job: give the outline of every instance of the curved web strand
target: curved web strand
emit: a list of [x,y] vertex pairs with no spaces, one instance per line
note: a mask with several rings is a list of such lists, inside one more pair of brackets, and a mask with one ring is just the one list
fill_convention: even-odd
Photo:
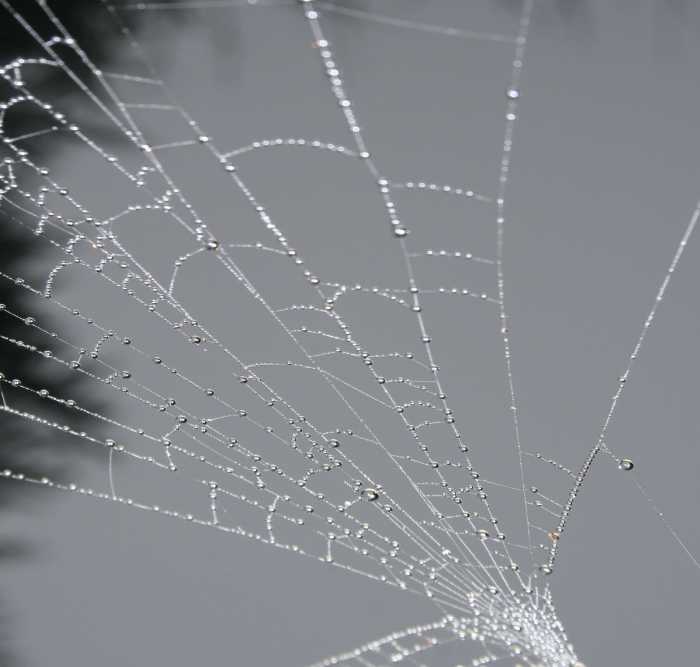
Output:
[[[350,667],[386,667],[397,664],[414,666],[424,664],[429,655],[437,650],[465,639],[469,631],[455,616],[446,616],[435,622],[406,628],[377,639],[350,651],[329,657],[309,667],[329,667],[333,666]],[[499,659],[490,655],[475,659],[474,664],[490,664]]]
[[517,664],[535,667],[540,663],[533,663],[530,657],[517,650],[513,653],[500,651],[497,646],[489,647],[489,641],[480,631],[478,623],[451,615],[447,615],[434,622],[405,628],[379,638],[349,651],[328,657],[308,667],[390,667],[397,664],[409,667],[423,667],[428,664],[433,665],[454,665],[454,659],[449,656],[457,651],[463,654],[463,646],[466,641],[473,641],[473,646],[478,648],[479,655],[468,662],[474,667],[509,664],[514,654],[519,659]]

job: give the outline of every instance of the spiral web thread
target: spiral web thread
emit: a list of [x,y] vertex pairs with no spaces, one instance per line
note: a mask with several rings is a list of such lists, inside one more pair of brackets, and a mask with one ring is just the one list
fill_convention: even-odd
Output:
[[[3,345],[35,353],[38,364],[57,365],[92,381],[110,404],[120,404],[119,417],[2,374],[0,388],[5,419],[23,419],[105,450],[108,472],[103,490],[5,471],[6,478],[119,503],[284,549],[432,600],[442,615],[435,623],[407,628],[317,665],[425,665],[431,650],[469,637],[482,648],[473,665],[512,660],[525,664],[564,667],[580,664],[557,616],[543,576],[552,572],[567,521],[594,459],[602,452],[629,466],[606,446],[605,435],[632,367],[699,215],[696,208],[628,362],[597,442],[578,471],[522,447],[509,338],[503,258],[506,199],[521,74],[534,2],[525,0],[516,35],[500,35],[410,21],[323,2],[186,2],[103,5],[139,64],[131,73],[109,73],[98,70],[47,4],[39,2],[47,19],[41,27],[28,24],[17,7],[0,0],[7,16],[43,48],[45,56],[14,61],[1,69],[6,88],[0,126],[3,138],[2,203],[5,214],[57,257],[52,269],[41,280],[0,273],[37,300],[37,313],[2,311],[47,340],[44,348],[0,334]],[[326,12],[433,35],[435,39],[480,40],[513,52],[510,72],[504,72],[506,97],[502,152],[494,195],[426,181],[396,182],[385,175],[368,146],[323,24]],[[292,7],[308,25],[323,75],[352,140],[350,146],[307,138],[268,139],[226,151],[181,107],[121,18],[124,12],[253,6]],[[269,212],[246,177],[246,157],[260,153],[269,161],[280,150],[313,152],[360,165],[375,186],[384,223],[377,228],[401,263],[403,287],[341,282],[316,273],[289,231]],[[500,337],[512,446],[499,455],[517,461],[515,481],[484,478],[479,468],[480,445],[468,441],[444,386],[439,347],[432,342],[431,300],[461,300],[454,314],[489,320]],[[402,219],[396,196],[408,190],[417,196],[451,198],[491,213],[495,235],[495,256],[482,258],[466,251],[417,247]],[[196,316],[203,285],[181,297],[191,266],[202,272],[213,266],[240,298],[265,316],[266,325],[289,346],[289,357],[251,360],[240,355],[238,337]],[[215,232],[188,195],[188,187],[167,169],[167,155],[195,153],[217,167],[246,206],[257,237],[246,236],[233,226]],[[68,187],[33,157],[33,146],[50,134],[65,134],[100,162],[103,182],[121,193],[114,203]],[[376,301],[421,344],[414,352],[369,349],[358,330],[387,325],[359,319],[344,303]],[[460,286],[440,287],[423,280],[437,264],[458,261],[490,271],[491,294]],[[42,69],[59,69],[85,101],[75,119],[54,106],[41,88]],[[157,216],[158,263],[166,252],[167,271],[149,266],[142,258],[138,235],[125,242],[121,226],[130,219],[142,219],[145,237]],[[179,117],[186,129],[172,141],[153,145],[137,115],[143,112]],[[12,135],[12,113],[28,105],[43,112],[45,125],[20,136]],[[119,135],[107,149],[82,127],[85,116],[97,115]],[[123,325],[118,306],[100,311],[103,293],[137,312],[151,336],[132,333],[139,323]],[[300,392],[327,398],[337,411],[308,412]],[[554,477],[552,492],[531,486],[530,469],[540,467]],[[65,275],[78,274],[82,286],[100,291],[98,296],[61,290]],[[94,421],[94,432],[70,425],[70,414]],[[67,324],[59,331],[42,327],[43,312]],[[65,418],[57,422],[42,406],[60,407]],[[280,301],[288,280],[295,300]],[[400,429],[400,438],[384,435],[389,423]],[[668,522],[672,537],[698,565]],[[495,506],[509,508],[505,518]]]

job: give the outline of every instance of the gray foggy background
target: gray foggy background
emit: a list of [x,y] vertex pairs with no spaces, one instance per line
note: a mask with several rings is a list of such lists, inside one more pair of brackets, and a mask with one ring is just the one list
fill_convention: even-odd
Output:
[[[525,65],[508,200],[505,269],[524,446],[577,467],[595,440],[617,380],[698,197],[697,79],[699,10],[692,2],[536,2]],[[39,545],[35,559],[2,569],[17,652],[30,665],[83,666],[224,664],[249,667],[300,666],[440,614],[426,601],[250,542],[111,504],[56,493],[48,503],[4,517],[5,531]],[[454,38],[373,23],[320,10],[366,138],[383,173],[393,181],[420,180],[464,186],[489,196],[495,190],[512,45]],[[695,663],[699,571],[689,562],[631,481],[611,460],[601,457],[592,472],[561,545],[560,561],[551,582],[559,612],[587,667]],[[223,151],[263,138],[307,137],[352,146],[297,6],[194,9],[177,25],[153,11],[143,18],[139,37],[180,101]],[[635,471],[693,552],[700,554],[697,404],[700,244],[696,238],[684,257],[627,389],[608,439],[612,450],[635,461]],[[397,258],[376,193],[357,164],[342,157],[257,152],[235,159],[241,173],[319,274],[340,281],[398,285]],[[484,463],[511,480],[513,459],[495,309],[482,302],[444,298],[436,313],[435,347],[458,415],[461,407],[474,419],[462,429],[474,443],[492,443]],[[495,249],[495,212],[480,202],[401,192],[395,196],[416,247],[458,249],[493,258]],[[426,23],[511,35],[517,30],[520,2],[376,1],[351,6]],[[181,184],[201,206],[215,236],[229,242],[248,232],[241,202],[223,200],[215,177],[205,178],[191,148],[171,164]],[[182,281],[192,300],[201,299],[203,323],[211,319],[251,356],[277,358],[272,339],[243,322],[220,289],[195,272]],[[76,194],[105,207],[119,197],[67,150],[54,169]],[[457,284],[495,295],[493,271],[474,265],[429,269],[439,284]],[[157,266],[177,241],[141,226],[125,230]],[[92,281],[66,279],[60,287],[63,301],[98,301]],[[385,348],[403,345],[379,318],[363,320],[363,333]],[[142,118],[157,144],[184,134],[182,128]],[[86,465],[80,478],[84,485],[105,490],[106,465]],[[139,470],[128,462],[115,467],[117,489],[126,489]],[[449,664],[467,664],[472,655],[467,642],[451,653]],[[139,331],[139,321],[120,313],[120,331]],[[134,62],[127,52],[113,68],[128,72]],[[272,281],[272,294],[287,288]]]

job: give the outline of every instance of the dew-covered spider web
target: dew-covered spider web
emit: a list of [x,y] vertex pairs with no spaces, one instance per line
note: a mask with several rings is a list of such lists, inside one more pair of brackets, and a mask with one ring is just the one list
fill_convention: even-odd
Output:
[[[619,400],[699,216],[696,207],[672,255],[661,259],[662,281],[620,374],[609,408],[589,451],[550,457],[521,435],[508,308],[508,193],[534,0],[519,4],[510,33],[405,19],[399,2],[380,12],[352,4],[270,1],[103,2],[105,32],[120,45],[119,68],[102,72],[91,59],[91,45],[78,43],[49,2],[37,2],[42,20],[26,21],[23,3],[1,0],[4,22],[25,33],[33,55],[3,65],[1,208],[10,222],[33,238],[42,259],[23,276],[0,269],[2,280],[14,283],[36,307],[19,313],[2,305],[2,321],[27,325],[28,341],[0,333],[3,347],[33,354],[37,366],[77,375],[93,389],[84,401],[1,374],[3,422],[20,419],[104,453],[105,474],[102,488],[5,469],[6,484],[23,482],[119,504],[271,546],[431,600],[437,609],[435,622],[403,629],[316,664],[326,666],[444,665],[436,651],[454,642],[476,642],[475,666],[494,663],[567,667],[582,665],[557,616],[547,581],[557,567],[572,512],[596,458],[611,459],[638,484],[633,456],[606,443]],[[501,80],[485,82],[487,117],[498,120],[498,138],[483,166],[488,178],[442,180],[411,162],[416,153],[439,149],[419,142],[384,162],[387,138],[372,136],[372,115],[352,89],[364,74],[347,69],[332,36],[336,18],[383,26],[395,39],[449,42],[453,58],[470,57],[469,72],[478,71],[480,57],[502,64]],[[298,124],[310,133],[252,136],[233,108],[217,110],[228,133],[214,130],[180,99],[176,82],[198,85],[190,71],[165,77],[147,48],[170,13],[255,12],[261,39],[299,43],[286,62],[255,62],[250,68],[290,67],[289,85],[266,91],[267,98],[241,101],[265,120],[269,104],[294,118],[297,92],[310,95],[315,114]],[[47,166],[44,146],[58,137],[69,158],[57,169]],[[72,90],[71,103],[55,100],[45,82],[49,70]],[[671,523],[655,509],[676,545],[698,565]],[[281,38],[275,15],[294,27]],[[155,28],[132,28],[136,13]],[[475,126],[482,116],[454,110]],[[301,70],[321,93],[295,78]],[[377,67],[391,86],[391,65]],[[30,114],[33,126],[14,129]]]

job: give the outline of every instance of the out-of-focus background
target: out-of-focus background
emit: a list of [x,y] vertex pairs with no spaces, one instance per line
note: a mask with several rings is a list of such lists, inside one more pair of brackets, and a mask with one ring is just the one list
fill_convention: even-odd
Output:
[[[700,8],[691,1],[536,0],[526,55],[508,196],[505,262],[515,376],[524,444],[575,468],[594,442],[623,366],[699,195],[697,126]],[[439,614],[425,601],[228,535],[81,497],[5,483],[0,486],[2,508],[3,663],[37,667],[222,664],[256,667],[305,664]],[[412,23],[515,36],[523,4],[515,1],[338,0],[317,5],[373,156],[390,180],[447,183],[492,196],[497,185],[507,84],[514,44],[410,27]],[[222,150],[264,139],[303,137],[353,146],[311,44],[313,39],[298,4],[118,3],[114,4],[180,102]],[[568,529],[551,583],[562,620],[586,665],[694,664],[699,574],[629,479],[607,458],[596,463]],[[615,452],[634,459],[636,473],[694,554],[700,553],[697,407],[700,241],[690,245],[656,321],[607,441]],[[363,174],[337,156],[251,153],[234,161],[247,181],[319,273],[344,282],[384,283],[393,278],[397,262],[378,200]],[[464,300],[439,313],[435,346],[455,405],[470,415],[462,430],[493,453],[485,459],[511,474],[502,442],[511,437],[504,407],[502,360],[493,310],[483,315],[481,303]],[[495,253],[495,213],[485,204],[407,192],[396,197],[417,246],[467,250],[489,258]],[[108,478],[105,455],[2,416],[1,465],[104,489]],[[74,2],[48,3],[104,71],[133,72],[135,58],[107,18],[106,4]],[[231,341],[263,359],[277,358],[272,339],[247,327],[224,294],[195,273],[183,277],[183,289]],[[188,153],[173,167],[181,187],[199,202],[216,237],[234,242],[243,227],[236,209]],[[31,357],[6,344],[0,350],[0,369],[127,421],[110,399],[70,373],[44,376]],[[44,159],[77,196],[107,208],[120,196],[92,173],[68,141],[46,137]],[[52,264],[33,239],[2,218],[1,271],[39,277]],[[36,48],[18,23],[2,9],[0,51],[7,62]],[[158,264],[178,241],[146,225],[123,232]],[[444,269],[443,281],[496,295],[492,272],[478,267]],[[87,276],[60,282],[61,299],[96,307],[101,295]],[[58,76],[42,82],[61,106],[80,115],[85,101]],[[80,123],[110,151],[113,130],[85,116]],[[177,134],[166,120],[142,118],[143,123],[163,144]],[[133,463],[118,462],[112,472],[120,490],[141,474]],[[15,311],[27,310],[26,298],[3,281],[0,301]],[[466,664],[473,657],[466,642],[441,657],[447,665]],[[365,320],[362,327],[381,344],[398,346],[380,324]],[[14,4],[30,24],[42,18],[30,0]],[[7,319],[2,334],[27,338],[27,328]],[[138,330],[125,311],[120,326]],[[387,16],[410,24],[370,19]]]

